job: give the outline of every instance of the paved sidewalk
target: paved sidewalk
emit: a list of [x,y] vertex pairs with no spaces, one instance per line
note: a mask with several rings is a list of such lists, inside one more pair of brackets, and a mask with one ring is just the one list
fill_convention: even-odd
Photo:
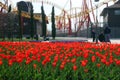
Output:
[[[92,38],[79,37],[56,37],[56,40],[59,41],[83,41],[92,42]],[[110,39],[111,43],[118,44],[120,44],[120,39]],[[51,37],[50,38],[51,40]]]
[[[111,43],[118,44],[120,44],[120,39],[110,39]],[[92,38],[88,38],[88,41],[91,42],[92,42]]]

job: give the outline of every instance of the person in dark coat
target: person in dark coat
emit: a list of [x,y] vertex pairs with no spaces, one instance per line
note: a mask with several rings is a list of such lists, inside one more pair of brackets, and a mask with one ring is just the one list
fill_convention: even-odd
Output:
[[105,40],[105,36],[104,36],[103,32],[101,32],[98,37],[100,42],[104,42]]
[[92,32],[93,43],[95,40],[95,38],[96,34],[94,30],[92,30],[91,34]]
[[105,42],[110,42],[110,36],[111,30],[107,25],[104,30],[105,40]]
[[38,42],[38,34],[36,34],[36,39]]

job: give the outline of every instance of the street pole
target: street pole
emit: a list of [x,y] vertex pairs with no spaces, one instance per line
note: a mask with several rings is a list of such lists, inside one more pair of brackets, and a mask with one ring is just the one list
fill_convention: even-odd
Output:
[[97,11],[98,7],[96,4],[96,43],[98,43],[98,18],[97,20],[98,16],[97,13],[98,15],[98,9]]
[[64,38],[65,36],[65,22],[66,24],[65,20],[65,10],[63,10],[63,14],[64,14],[63,16],[64,20],[63,18],[64,22]]

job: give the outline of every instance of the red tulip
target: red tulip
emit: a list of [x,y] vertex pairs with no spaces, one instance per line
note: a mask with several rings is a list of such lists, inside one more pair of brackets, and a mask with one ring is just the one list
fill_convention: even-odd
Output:
[[52,65],[54,67],[56,67],[56,62],[53,62]]
[[63,70],[65,66],[66,65],[61,64],[60,67],[61,70]]
[[28,57],[26,61],[26,64],[29,64],[31,61],[32,60]]
[[54,57],[54,61],[57,62],[58,60],[58,55]]
[[34,69],[36,69],[37,65],[35,64],[33,64]]
[[13,62],[14,61],[10,60],[8,62],[9,66],[12,66]]
[[94,53],[97,54],[95,55],[101,58],[102,58],[102,55],[98,52]]
[[88,58],[89,56],[89,54],[87,53],[83,53],[83,57],[85,58]]
[[101,62],[105,64],[106,63],[106,59],[101,59]]
[[43,67],[44,66],[45,66],[47,62],[44,60],[42,62]]
[[40,58],[37,58],[37,61],[40,62]]
[[36,60],[37,59],[36,56],[33,55],[31,58],[33,59],[31,60]]
[[3,51],[1,47],[0,50],[1,53]]
[[110,64],[110,62],[106,62],[108,61],[105,62],[106,66],[109,66]]
[[67,59],[66,62],[70,62],[70,59]]
[[117,60],[115,60],[116,64],[116,65],[120,66],[120,60],[115,59]]
[[22,58],[18,58],[15,60],[19,63],[22,63],[23,59]]
[[77,62],[76,61],[76,58],[74,58],[70,61],[73,63]]
[[75,71],[77,70],[77,66],[75,64],[73,67],[74,72]]
[[102,64],[98,63],[95,65],[99,68],[101,65]]
[[112,65],[113,62],[113,56],[110,56],[109,61]]
[[1,59],[0,60],[0,65],[4,64],[3,63]]
[[81,61],[81,66],[85,67],[87,64],[88,60],[85,60]]
[[95,62],[96,58],[95,56],[92,56],[91,60],[93,61],[91,62]]

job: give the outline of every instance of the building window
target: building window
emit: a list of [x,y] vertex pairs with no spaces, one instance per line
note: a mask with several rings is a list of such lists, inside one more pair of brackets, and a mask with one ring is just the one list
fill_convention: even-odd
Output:
[[120,10],[115,10],[114,13],[116,15],[120,15]]

